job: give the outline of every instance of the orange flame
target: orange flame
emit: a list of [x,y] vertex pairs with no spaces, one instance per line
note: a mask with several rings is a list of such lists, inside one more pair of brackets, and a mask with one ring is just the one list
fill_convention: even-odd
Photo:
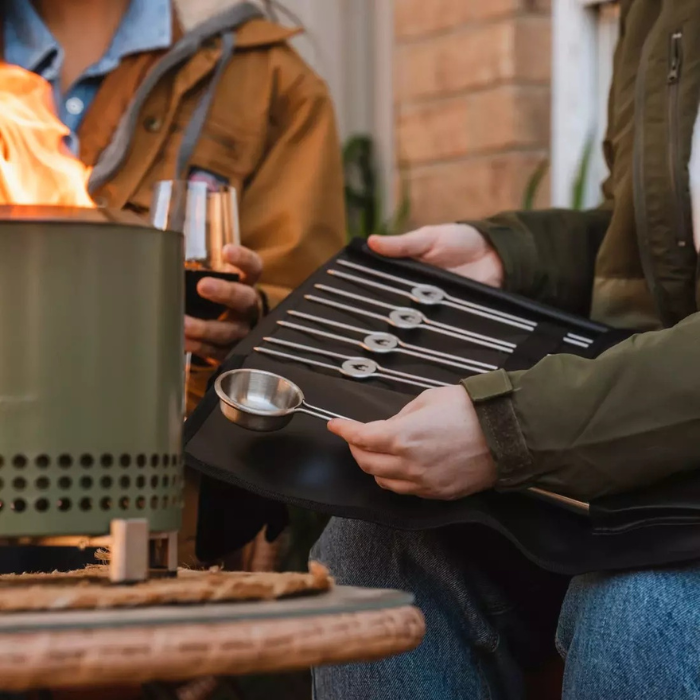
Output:
[[63,139],[70,131],[54,114],[52,88],[44,79],[24,69],[0,62],[0,204],[50,205],[88,207],[96,207],[87,190],[87,183],[91,170],[67,152]]

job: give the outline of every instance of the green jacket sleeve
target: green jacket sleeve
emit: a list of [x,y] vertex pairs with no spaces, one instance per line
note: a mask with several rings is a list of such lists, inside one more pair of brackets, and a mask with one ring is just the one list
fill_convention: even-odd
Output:
[[521,489],[533,485],[585,500],[648,485],[668,476],[700,467],[700,363],[697,356],[700,345],[700,312],[669,329],[635,335],[592,361],[568,355],[550,355],[528,371],[509,373],[502,371],[470,378],[463,382],[473,401],[498,468],[500,489]]
[[555,209],[538,211],[505,213],[483,221],[466,221],[484,235],[497,251],[504,267],[504,289],[571,312],[586,315],[590,309],[596,255],[609,224],[611,215],[609,207],[595,210],[579,211]]

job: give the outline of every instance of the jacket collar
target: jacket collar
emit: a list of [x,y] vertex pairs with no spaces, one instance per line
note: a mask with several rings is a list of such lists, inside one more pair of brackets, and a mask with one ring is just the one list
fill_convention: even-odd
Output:
[[[241,4],[242,0],[173,0],[177,29],[175,40],[204,23],[209,21],[218,16],[224,18],[227,11],[236,5]],[[284,42],[304,32],[302,27],[286,27],[265,19],[261,19],[250,22],[238,30],[236,44],[237,48],[260,48]],[[251,2],[255,5],[261,3]]]

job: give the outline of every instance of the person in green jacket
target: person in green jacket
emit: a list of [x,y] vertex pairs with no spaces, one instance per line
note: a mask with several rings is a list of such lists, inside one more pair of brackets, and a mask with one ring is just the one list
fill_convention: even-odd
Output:
[[[642,331],[592,361],[568,355],[549,356],[528,371],[500,371],[463,380],[462,385],[426,391],[390,420],[366,424],[335,420],[328,427],[347,441],[360,467],[390,492],[430,499],[454,500],[487,489],[520,490],[533,486],[584,500],[644,486],[700,466],[700,282],[697,251],[700,246],[700,0],[623,0],[604,152],[611,174],[603,186],[604,204],[594,211],[552,210],[501,214],[485,221],[429,227],[396,238],[373,238],[369,245],[386,256],[408,257],[617,326]],[[311,555],[329,565],[340,583],[413,590],[427,618],[427,638],[418,650],[393,660],[315,671],[316,699],[389,700],[404,698],[523,698],[523,671],[544,658],[556,634],[557,648],[566,661],[563,697],[567,700],[700,699],[700,565],[580,577],[569,580],[537,569],[496,534],[470,526],[456,539],[448,531],[404,533],[370,524],[334,519]]]

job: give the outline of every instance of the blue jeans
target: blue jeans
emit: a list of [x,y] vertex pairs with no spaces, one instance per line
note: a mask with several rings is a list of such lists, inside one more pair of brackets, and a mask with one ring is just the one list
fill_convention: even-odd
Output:
[[564,700],[685,700],[700,698],[700,565],[626,573],[589,575],[569,579],[539,570],[499,535],[475,525],[430,532],[406,533],[367,523],[333,519],[312,552],[312,558],[327,565],[340,584],[411,590],[426,618],[427,632],[423,643],[416,651],[378,662],[317,669],[313,672],[315,700],[521,700],[525,697],[524,674],[539,665],[557,649],[565,661]]

